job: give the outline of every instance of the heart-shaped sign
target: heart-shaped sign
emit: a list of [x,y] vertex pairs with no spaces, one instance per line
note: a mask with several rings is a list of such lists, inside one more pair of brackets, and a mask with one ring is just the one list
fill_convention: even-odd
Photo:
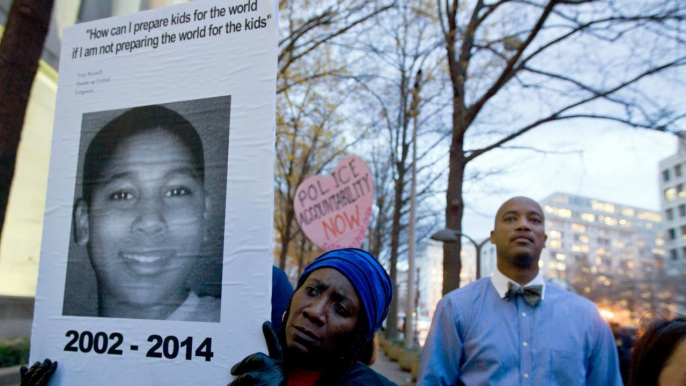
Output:
[[372,212],[373,194],[373,183],[370,170],[366,164],[359,156],[349,156],[342,159],[332,173],[331,177],[317,176],[310,177],[301,183],[296,192],[294,206],[297,220],[306,235],[314,244],[327,251],[334,249],[360,246],[364,238]]

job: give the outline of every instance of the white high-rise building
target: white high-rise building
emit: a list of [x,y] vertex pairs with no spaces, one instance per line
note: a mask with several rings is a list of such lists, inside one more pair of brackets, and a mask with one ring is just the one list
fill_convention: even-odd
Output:
[[660,287],[658,280],[664,272],[663,263],[665,253],[660,212],[620,204],[562,193],[555,193],[540,201],[546,217],[545,225],[548,239],[539,264],[545,278],[560,278],[571,284],[581,295],[589,297],[616,317],[620,323],[635,324],[646,312],[661,313],[675,311],[671,300],[672,296],[666,287]]
[[[438,301],[442,298],[443,272],[443,243],[438,241],[430,240],[422,251],[418,263],[419,278],[418,280],[419,296],[418,303],[420,310],[420,314],[427,316],[432,316]],[[461,256],[462,265],[460,278],[460,286],[463,287],[472,282],[476,279],[475,250],[472,244],[465,240],[462,245]]]
[[686,138],[682,138],[679,142],[677,153],[660,161],[659,166],[659,182],[662,214],[664,219],[666,260],[666,271],[668,275],[673,276],[686,273]]
[[664,255],[661,217],[659,212],[614,203],[561,193],[556,193],[540,201],[546,215],[546,232],[548,236],[547,246],[541,257],[541,267],[544,275],[548,277],[559,277],[565,279],[567,266],[580,262],[580,258],[589,264],[590,273],[614,273],[631,278],[640,277],[646,273],[650,273]]

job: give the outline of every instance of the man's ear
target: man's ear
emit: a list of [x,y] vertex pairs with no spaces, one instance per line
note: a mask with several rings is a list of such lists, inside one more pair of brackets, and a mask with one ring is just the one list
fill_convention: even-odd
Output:
[[490,234],[490,240],[491,244],[495,244],[494,237],[494,231],[491,231]]
[[547,238],[548,238],[547,234],[544,234],[544,241],[543,248],[547,247],[546,246]]
[[74,239],[77,244],[82,245],[86,245],[88,241],[89,237],[89,230],[88,207],[87,203],[82,199],[78,199],[75,205],[73,216],[73,225]]

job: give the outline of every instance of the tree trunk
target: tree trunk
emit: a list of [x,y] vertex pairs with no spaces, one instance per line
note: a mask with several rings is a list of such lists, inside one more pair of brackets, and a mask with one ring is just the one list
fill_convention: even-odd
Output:
[[[452,136],[449,159],[448,185],[446,195],[446,228],[462,232],[462,220],[464,212],[463,189],[465,168],[467,163],[464,152],[464,139],[467,128],[465,121],[466,109],[464,103],[464,83],[465,75],[464,68],[460,63],[450,59],[454,57],[453,45],[448,46],[449,67],[453,91]],[[461,261],[461,240],[459,236],[456,243],[444,243],[443,276],[443,295],[460,287]]]
[[402,196],[404,185],[405,169],[401,167],[398,170],[398,178],[395,184],[394,205],[391,236],[390,279],[393,286],[393,297],[389,309],[387,320],[387,327],[386,334],[389,339],[395,339],[398,335],[397,324],[398,326],[398,309],[397,272],[397,266],[399,245],[399,241],[401,224],[400,224],[402,208]]
[[[466,165],[463,150],[464,144],[462,136],[453,134],[453,142],[451,146],[449,157],[449,165],[448,186],[446,196],[446,227],[454,230],[461,231],[462,220],[464,212],[464,203],[462,199],[464,175]],[[456,243],[444,243],[443,247],[444,251],[443,270],[443,286],[442,290],[444,295],[460,286],[461,260],[460,254],[461,248],[461,239],[459,236]]]
[[286,215],[285,228],[281,234],[281,248],[279,258],[279,268],[285,271],[287,252],[288,254],[288,249],[293,236],[291,231],[295,215],[292,204],[294,203],[290,202],[286,204]]
[[[461,228],[464,211],[463,192],[464,174],[467,162],[464,152],[464,140],[468,126],[465,119],[467,111],[465,104],[465,83],[467,79],[467,69],[470,57],[470,48],[473,41],[473,35],[469,33],[463,40],[459,59],[456,50],[457,24],[457,2],[454,2],[447,14],[449,29],[445,35],[446,50],[449,72],[453,94],[452,107],[452,134],[449,155],[449,161],[448,184],[446,196],[446,227],[461,232]],[[461,239],[459,236],[456,243],[444,243],[443,278],[443,290],[444,295],[460,286],[461,260]],[[483,5],[483,1],[478,1],[475,7],[479,8]]]
[[298,245],[298,249],[297,253],[298,259],[298,279],[302,274],[304,270],[306,265],[305,258],[306,247],[307,239],[306,235],[302,232]]
[[15,0],[12,5],[0,46],[0,231],[1,236],[16,163],[17,152],[31,89],[38,67],[40,57],[48,30],[54,0]]

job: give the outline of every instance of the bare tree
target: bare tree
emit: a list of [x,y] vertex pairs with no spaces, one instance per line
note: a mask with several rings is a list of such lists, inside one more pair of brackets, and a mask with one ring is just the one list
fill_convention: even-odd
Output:
[[336,96],[330,89],[323,93],[318,91],[316,82],[312,82],[303,87],[299,87],[297,93],[292,89],[284,91],[278,98],[275,188],[275,225],[279,238],[280,245],[279,258],[279,267],[285,269],[290,242],[301,232],[296,223],[294,204],[296,189],[306,178],[320,173],[335,160],[344,153],[348,147],[340,127],[342,123],[337,110],[344,102],[346,98],[345,94]]
[[53,0],[14,0],[8,18],[5,30],[0,43],[0,224],[0,236],[3,227],[10,191],[15,169],[17,152],[31,89],[37,70],[43,47],[48,30],[53,4]]
[[[359,0],[312,2],[305,0],[283,0],[279,2],[280,16],[280,34],[278,62],[277,97],[277,159],[275,179],[275,226],[280,239],[279,266],[285,269],[291,241],[301,232],[296,223],[293,201],[296,189],[305,178],[322,172],[330,163],[343,154],[349,146],[342,134],[343,124],[337,111],[340,105],[345,103],[344,98],[338,91],[346,87],[344,73],[348,72],[348,63],[337,45],[341,40],[362,27],[368,22],[391,7],[392,3]],[[299,254],[298,265],[302,265],[303,257]]]
[[[361,44],[359,48],[375,65],[363,60],[361,64],[367,68],[367,76],[360,80],[368,94],[364,106],[368,111],[370,105],[382,118],[378,125],[381,129],[378,138],[382,140],[375,149],[379,153],[374,160],[387,169],[375,172],[375,179],[384,184],[378,188],[384,192],[383,197],[376,193],[376,215],[372,230],[373,250],[381,255],[384,242],[388,241],[389,273],[396,295],[398,286],[398,263],[400,255],[405,251],[407,235],[404,231],[409,220],[410,183],[412,130],[417,129],[421,139],[427,143],[419,147],[422,154],[418,154],[418,162],[426,162],[429,153],[440,140],[425,135],[440,108],[435,105],[435,98],[441,95],[441,88],[434,76],[439,72],[440,61],[436,36],[429,36],[426,31],[432,20],[422,13],[416,2],[400,1],[395,7],[376,19],[374,28],[369,30],[371,35],[384,37]],[[418,183],[418,202],[430,192],[438,174],[424,164],[418,167],[418,175],[423,176]],[[399,297],[394,296],[388,314],[386,335],[391,339],[397,336]],[[431,211],[423,211],[424,216]]]
[[[666,84],[664,78],[686,64],[684,29],[681,25],[685,17],[684,2],[672,0],[615,1],[611,0],[504,0],[459,2],[455,0],[436,0],[436,9],[444,42],[449,81],[452,87],[451,99],[449,169],[445,215],[447,228],[461,231],[464,211],[463,187],[467,165],[481,155],[498,148],[532,130],[550,123],[578,119],[589,119],[617,122],[633,127],[677,133],[684,116],[683,111],[654,89],[656,84]],[[461,243],[444,244],[444,294],[459,287]],[[501,127],[489,130],[488,116],[509,117]],[[472,140],[474,134],[481,134],[480,140]]]
[[294,86],[308,83],[317,79],[338,75],[346,72],[346,66],[326,66],[315,69],[305,66],[294,66],[299,62],[316,52],[328,48],[340,38],[353,31],[387,10],[393,6],[393,2],[356,0],[312,2],[307,0],[280,0],[279,4],[280,16],[280,33],[282,37],[279,42],[278,68],[279,78],[277,89],[277,93],[281,93]]

